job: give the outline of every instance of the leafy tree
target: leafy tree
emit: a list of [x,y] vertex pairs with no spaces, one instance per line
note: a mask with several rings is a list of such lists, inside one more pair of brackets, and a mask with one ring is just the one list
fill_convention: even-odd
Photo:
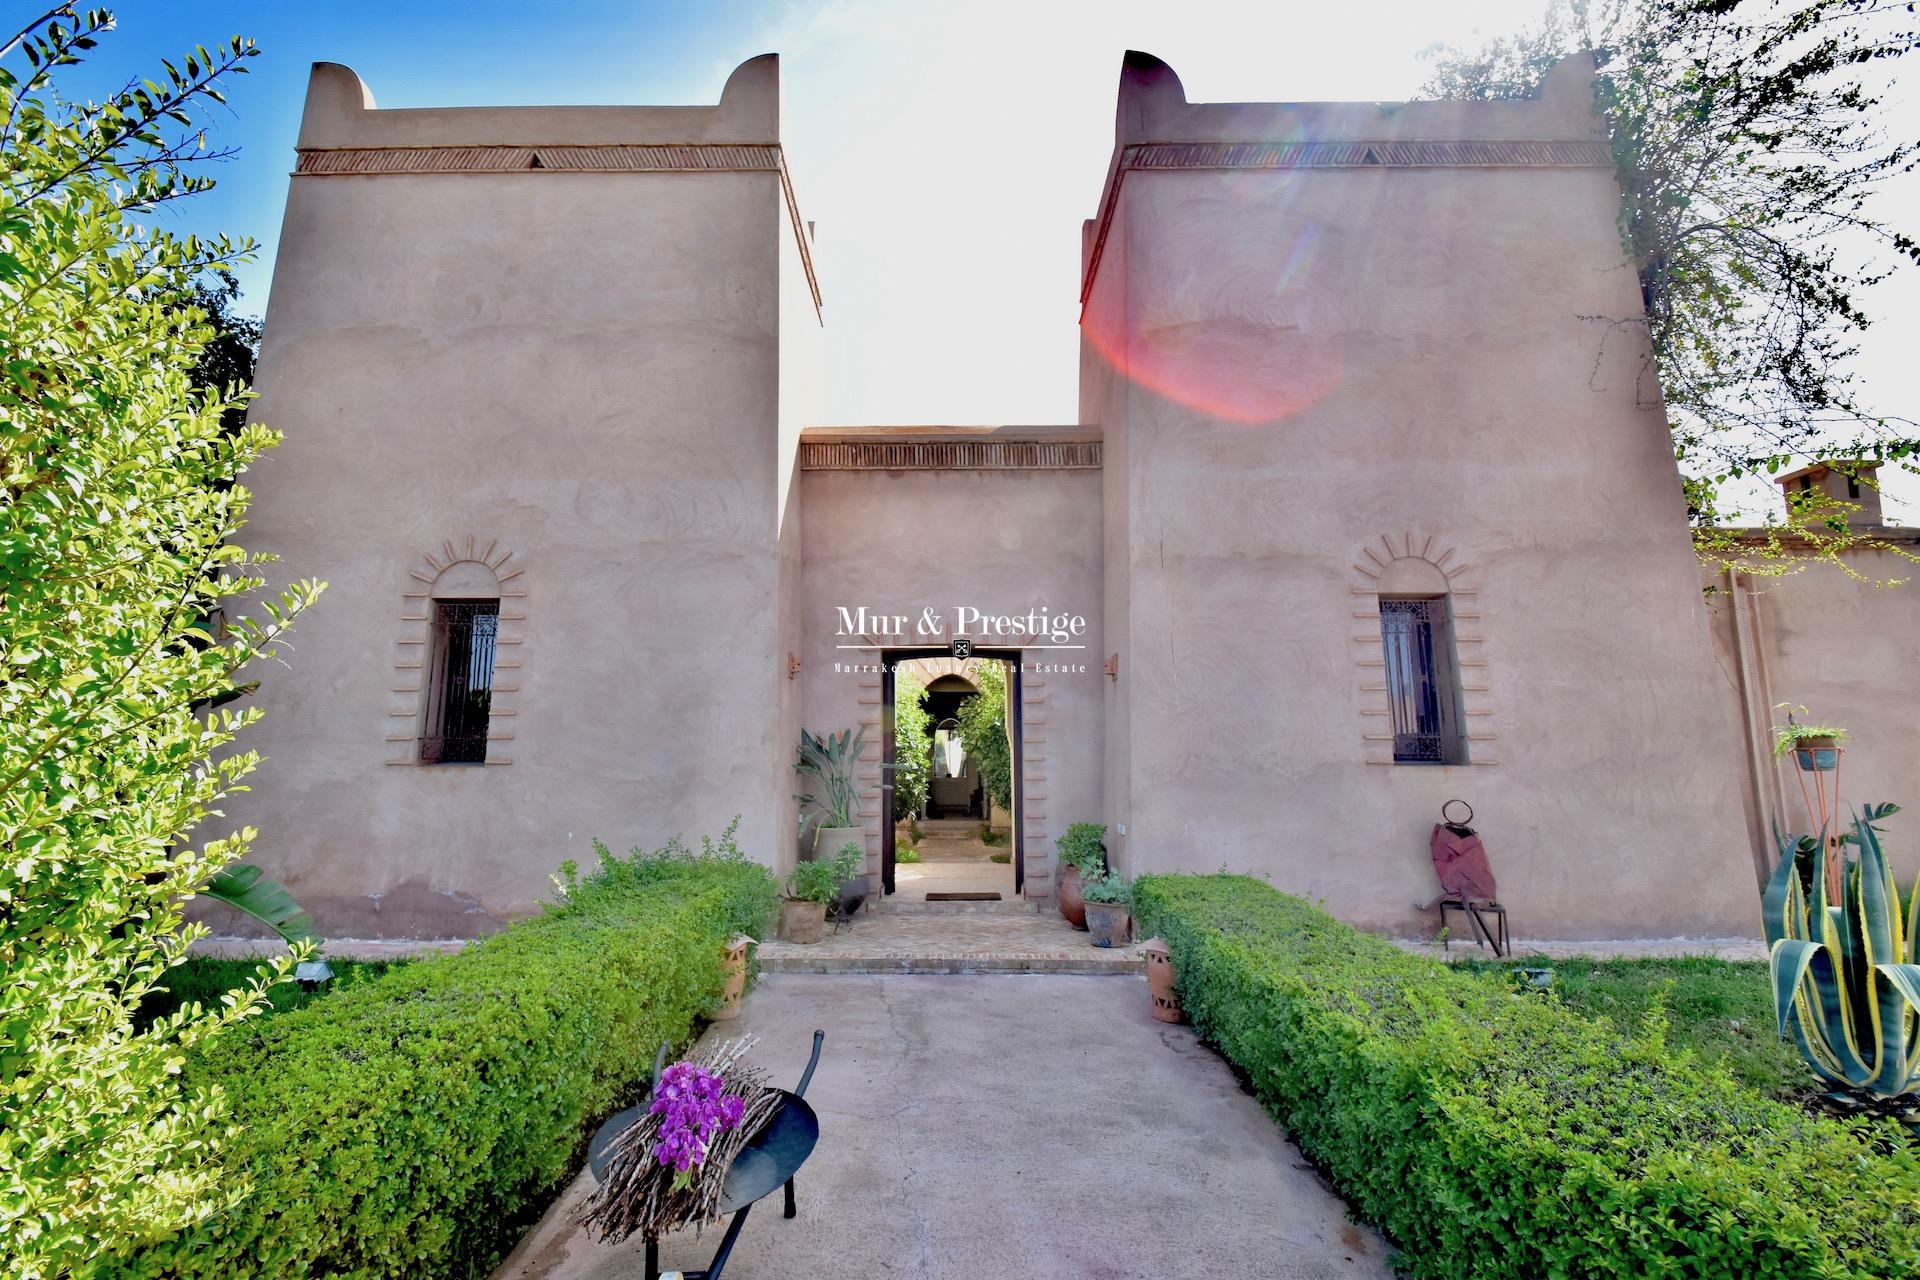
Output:
[[[250,499],[236,480],[277,436],[233,416],[246,395],[232,384],[197,387],[214,333],[195,287],[249,250],[248,243],[177,236],[151,227],[150,213],[211,184],[194,166],[207,153],[192,117],[256,51],[243,37],[191,53],[96,103],[72,104],[57,83],[113,24],[109,14],[60,6],[0,44],[0,629],[0,1129],[0,1273],[25,1279],[89,1275],[97,1260],[211,1215],[245,1189],[216,1164],[225,1128],[220,1094],[183,1089],[177,1077],[186,1050],[258,1009],[263,989],[287,970],[283,961],[209,1011],[194,1003],[144,1027],[133,1014],[201,930],[183,926],[182,902],[243,852],[254,832],[208,833],[201,827],[257,762],[253,752],[222,753],[256,709],[195,710],[234,688],[240,668],[272,654],[276,637],[321,588],[303,581],[275,597],[262,593],[261,560],[234,544]],[[222,613],[242,595],[255,599],[256,618]]]
[[[1730,480],[1777,472],[1798,455],[1835,460],[1905,461],[1920,451],[1920,425],[1863,403],[1849,361],[1871,320],[1861,295],[1897,267],[1920,259],[1920,241],[1884,220],[1878,194],[1888,179],[1914,169],[1916,140],[1883,136],[1874,114],[1892,81],[1890,63],[1920,45],[1913,4],[1871,0],[1552,0],[1541,26],[1473,51],[1441,50],[1428,92],[1441,97],[1496,99],[1528,96],[1554,61],[1579,49],[1595,53],[1597,101],[1612,142],[1623,197],[1619,217],[1624,244],[1639,274],[1644,315],[1601,317],[1606,341],[1633,340],[1649,352],[1644,397],[1662,396],[1698,526],[1721,523],[1715,495]],[[1795,510],[1792,523],[1809,536],[1774,549],[1832,559],[1871,536],[1847,527],[1846,510],[1812,501]],[[1765,549],[1718,547],[1710,533],[1700,540],[1709,558],[1769,558]]]
[[[191,305],[199,310],[210,333],[202,347],[191,376],[193,386],[223,392],[232,387],[250,387],[253,382],[262,330],[260,319],[235,314],[232,308],[239,295],[237,280],[216,274],[212,279],[196,281]],[[223,421],[223,426],[236,431],[245,421],[245,400],[236,398]]]
[[928,713],[925,704],[925,685],[912,670],[897,670],[895,687],[895,763],[892,775],[894,790],[893,820],[897,823],[920,814],[926,801],[930,779],[932,739]]
[[1007,725],[1007,683],[1004,666],[998,659],[976,662],[967,673],[981,692],[963,699],[957,713],[962,739],[980,769],[983,787],[1001,809],[1010,810],[1012,806],[1012,754]]

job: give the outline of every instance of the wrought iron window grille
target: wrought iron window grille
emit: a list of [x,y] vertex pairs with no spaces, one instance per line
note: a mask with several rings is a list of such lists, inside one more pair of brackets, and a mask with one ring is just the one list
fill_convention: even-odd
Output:
[[1393,759],[1396,764],[1458,765],[1467,763],[1467,746],[1464,732],[1457,664],[1447,597],[1380,598],[1379,604],[1387,687],[1393,735]]
[[429,678],[425,685],[429,697],[420,742],[420,762],[426,764],[485,763],[499,611],[499,601],[435,601]]

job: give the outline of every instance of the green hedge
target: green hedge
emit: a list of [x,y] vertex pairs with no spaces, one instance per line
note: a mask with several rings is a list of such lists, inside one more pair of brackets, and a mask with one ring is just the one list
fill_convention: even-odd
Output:
[[1920,1276],[1920,1158],[1896,1139],[1876,1150],[1861,1132],[1762,1097],[1661,1043],[1658,1026],[1636,1036],[1485,977],[1459,973],[1339,922],[1255,879],[1223,876],[1143,876],[1133,899],[1144,928],[1165,938],[1175,959],[1181,999],[1197,1030],[1247,1075],[1255,1092],[1366,1220],[1378,1225],[1403,1251],[1402,1265],[1416,1277],[1538,1277],[1559,1280],[1661,1276],[1756,1280]]
[[674,846],[660,856],[609,859],[565,896],[564,904],[453,956],[416,961],[296,1011],[245,1024],[187,1065],[189,1082],[223,1087],[240,1131],[226,1149],[226,1166],[253,1184],[245,1203],[192,1232],[102,1263],[101,1277],[483,1276],[578,1166],[588,1124],[610,1111],[648,1074],[658,1044],[685,1041],[721,987],[721,943],[736,930],[759,935],[776,902],[768,871],[737,856],[691,856]]

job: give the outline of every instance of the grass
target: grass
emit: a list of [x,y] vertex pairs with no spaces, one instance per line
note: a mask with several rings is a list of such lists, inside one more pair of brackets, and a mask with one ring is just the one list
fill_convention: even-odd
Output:
[[1640,1027],[1648,1013],[1663,1001],[1669,1023],[1667,1039],[1670,1045],[1691,1049],[1703,1060],[1724,1066],[1737,1081],[1769,1097],[1800,1103],[1822,1092],[1820,1084],[1791,1043],[1778,1038],[1766,964],[1699,957],[1660,959],[1546,959],[1536,956],[1503,960],[1462,960],[1459,966],[1484,973],[1528,967],[1551,967],[1554,972],[1553,995],[1577,1012],[1608,1017],[1621,1027]]
[[[222,995],[245,984],[257,974],[258,961],[192,956],[168,973],[161,989],[149,995],[140,1008],[137,1023],[142,1027],[186,1004],[197,1001],[205,1007],[217,1006]],[[335,975],[333,980],[309,992],[292,980],[277,985],[268,993],[268,1006],[260,1016],[288,1012],[323,998],[343,986],[370,979],[407,960],[359,961],[331,958],[327,960]]]
[[989,855],[989,860],[994,863],[1001,864],[1008,864],[1011,860],[1011,852],[1003,852]]
[[979,838],[982,843],[991,847],[1003,846],[1010,843],[1010,833],[996,831],[988,824],[982,823],[979,828]]
[[921,856],[917,850],[911,846],[901,846],[896,849],[895,861],[900,864],[910,864],[922,862]]

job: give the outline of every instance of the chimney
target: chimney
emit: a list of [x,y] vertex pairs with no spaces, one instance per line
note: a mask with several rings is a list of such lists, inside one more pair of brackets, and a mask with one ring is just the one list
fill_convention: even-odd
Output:
[[1861,460],[1833,460],[1814,464],[1777,479],[1792,515],[1793,494],[1797,492],[1817,492],[1828,498],[1856,505],[1857,509],[1848,512],[1848,524],[1855,528],[1879,528],[1883,523],[1881,493],[1875,481],[1875,475],[1880,463]]

